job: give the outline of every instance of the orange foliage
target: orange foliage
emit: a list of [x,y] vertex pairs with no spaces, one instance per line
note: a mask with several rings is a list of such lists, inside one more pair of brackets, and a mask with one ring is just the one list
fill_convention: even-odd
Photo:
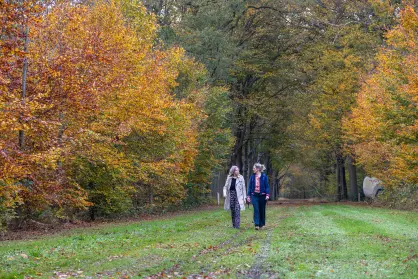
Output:
[[24,124],[25,114],[29,109],[22,101],[22,84],[23,62],[27,56],[24,48],[26,35],[26,27],[30,25],[36,26],[36,15],[40,9],[36,4],[37,1],[8,1],[0,0],[0,97],[0,207],[13,207],[18,203],[22,202],[19,193],[23,188],[22,183],[17,183],[17,181],[22,180],[28,171],[27,160],[27,154],[19,147],[18,140],[18,132],[23,128]]
[[[181,61],[185,59],[183,50],[179,48],[161,50],[153,45],[156,34],[156,23],[154,17],[147,15],[143,7],[134,10],[142,20],[127,19],[122,12],[126,7],[122,1],[96,1],[93,6],[66,4],[56,4],[43,16],[37,27],[29,24],[29,52],[28,91],[23,108],[19,96],[19,86],[11,87],[3,70],[0,79],[2,94],[0,101],[0,132],[5,132],[0,142],[0,166],[1,170],[0,183],[10,188],[23,184],[27,185],[11,191],[2,186],[1,194],[9,207],[17,201],[24,203],[29,210],[37,210],[49,207],[58,209],[57,214],[64,214],[64,209],[90,207],[86,191],[80,186],[76,177],[80,171],[75,164],[78,157],[95,164],[100,163],[117,172],[121,187],[126,187],[128,181],[140,180],[144,183],[159,183],[165,187],[174,187],[173,191],[177,193],[176,199],[181,198],[184,184],[197,152],[197,126],[202,115],[195,102],[187,100],[176,100],[173,93]],[[24,151],[17,151],[17,130],[24,130],[26,143]],[[9,56],[0,55],[0,59],[22,60],[14,48],[6,49]],[[22,70],[16,61],[15,79],[18,85]],[[129,145],[126,140],[133,134],[139,135],[140,140]],[[149,142],[149,146],[141,149],[141,141]],[[2,14],[2,20],[8,22],[7,15]],[[124,191],[132,191],[133,187],[127,186]]]
[[357,161],[371,174],[383,180],[387,186],[395,186],[401,183],[418,183],[418,148],[417,144],[418,118],[417,108],[418,94],[418,76],[416,70],[418,66],[418,15],[412,6],[407,6],[401,13],[399,25],[387,33],[386,37],[388,46],[382,49],[377,57],[379,64],[375,72],[368,77],[357,98],[357,104],[352,113],[344,122],[347,140],[353,142],[352,148],[357,157]]

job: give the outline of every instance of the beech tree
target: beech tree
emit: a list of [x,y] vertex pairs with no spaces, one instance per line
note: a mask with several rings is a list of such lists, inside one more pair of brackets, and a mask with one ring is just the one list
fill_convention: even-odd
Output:
[[350,116],[345,119],[344,126],[348,140],[354,143],[349,146],[356,155],[357,161],[372,175],[380,178],[387,187],[397,187],[403,184],[416,184],[418,180],[416,164],[417,156],[416,139],[417,120],[416,105],[418,82],[416,73],[418,53],[417,47],[418,38],[416,32],[418,25],[418,14],[412,5],[408,5],[400,12],[399,25],[386,33],[386,46],[381,49],[377,56],[377,66],[374,72],[367,77],[357,97],[355,106]]

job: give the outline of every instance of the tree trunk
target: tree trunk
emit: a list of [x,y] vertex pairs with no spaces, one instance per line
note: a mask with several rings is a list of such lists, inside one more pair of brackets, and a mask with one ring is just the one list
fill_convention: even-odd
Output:
[[[244,158],[243,160],[244,164],[242,168],[242,174],[245,180],[247,181],[247,179],[249,176],[249,165],[251,164],[250,161],[250,149],[249,145],[250,139],[248,138],[246,138],[244,142]],[[249,127],[249,134],[251,134],[251,127]]]
[[245,135],[245,127],[241,126],[239,128],[238,126],[237,141],[237,145],[234,151],[236,155],[235,157],[235,161],[234,165],[238,166],[241,170],[243,166],[243,147]]
[[275,169],[273,173],[273,178],[270,184],[271,188],[270,195],[271,200],[275,200],[276,198],[276,184],[278,173]]
[[249,150],[248,151],[248,156],[247,160],[248,160],[247,170],[247,174],[246,179],[250,180],[249,179],[253,172],[252,171],[252,164],[254,163],[253,159],[254,149],[254,142],[252,138],[249,138],[248,141]]
[[347,182],[346,183],[345,169],[344,160],[341,165],[341,176],[342,182],[341,180],[342,189],[343,199],[346,200],[348,199]]
[[[235,137],[236,139],[232,156],[231,155],[230,166],[235,165],[242,169],[243,165],[243,147],[245,136],[245,124],[241,123],[236,127]],[[237,115],[238,119],[240,119],[242,115],[242,108],[240,108]]]
[[341,155],[337,155],[337,177],[338,197],[338,201],[343,200],[341,199],[346,200],[348,199],[347,186],[345,175],[345,172],[344,159]]
[[96,210],[97,210],[95,206],[91,206],[90,208],[89,206],[89,213],[90,219],[91,221],[95,221],[96,214]]
[[351,201],[357,201],[358,197],[357,177],[357,173],[354,159],[352,156],[348,156],[348,166],[350,185],[350,197]]
[[273,178],[273,170],[271,160],[270,153],[267,152],[266,156],[265,157],[265,161],[266,173],[269,178],[270,184]]
[[247,132],[248,137],[247,138],[248,149],[247,158],[246,158],[248,162],[247,165],[247,174],[246,179],[249,179],[250,177],[253,173],[253,165],[256,161],[256,147],[255,142],[253,137],[253,133],[255,129],[257,123],[255,119],[251,119]]
[[336,167],[335,169],[336,173],[336,177],[337,193],[337,201],[340,201],[341,199],[341,192],[340,175],[340,163],[337,157],[336,163]]
[[152,205],[153,205],[153,189],[151,185],[149,185],[148,188],[148,194],[149,204]]
[[275,189],[275,200],[278,200],[280,196],[280,187],[281,179],[285,176],[280,176],[280,172],[278,171],[277,171],[277,175],[275,179],[274,185]]
[[[21,102],[23,106],[25,104],[26,92],[27,79],[28,61],[26,56],[25,57],[23,63],[22,81],[22,85]],[[25,135],[23,130],[19,130],[19,147],[22,151],[23,150],[25,146]],[[25,29],[25,39],[24,48],[25,56],[26,54],[28,45],[28,33],[29,29],[27,26]]]

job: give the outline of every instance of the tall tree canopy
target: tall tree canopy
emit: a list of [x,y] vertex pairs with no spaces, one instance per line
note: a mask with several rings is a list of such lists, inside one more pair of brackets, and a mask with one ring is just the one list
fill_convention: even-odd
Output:
[[344,124],[348,141],[353,142],[350,146],[360,164],[370,173],[381,178],[388,187],[395,187],[401,183],[417,184],[418,180],[417,171],[417,109],[418,79],[416,72],[418,57],[417,45],[418,41],[418,15],[413,6],[407,6],[400,12],[399,25],[386,34],[387,45],[380,50],[377,56],[377,67],[366,79],[357,97],[357,103],[350,116],[346,118]]
[[336,199],[357,199],[359,182],[365,174],[377,176],[392,188],[417,183],[416,170],[416,36],[417,22],[416,5],[413,1],[367,0],[346,1],[336,0],[307,1],[291,0],[174,1],[164,0],[0,1],[0,167],[0,222],[5,222],[16,214],[22,219],[49,216],[72,218],[86,211],[91,217],[127,214],[181,205],[197,205],[207,200],[214,175],[222,173],[231,165],[238,165],[247,179],[251,173],[255,162],[265,163],[272,186],[272,198],[277,198],[281,190],[290,197],[326,197]]
[[[6,208],[18,207],[20,214],[30,216],[49,210],[59,217],[71,216],[77,210],[89,207],[91,216],[126,211],[133,207],[142,207],[146,204],[177,204],[188,194],[186,185],[190,177],[199,188],[197,192],[202,193],[206,191],[211,170],[198,170],[219,166],[232,142],[225,116],[229,112],[224,88],[208,87],[206,69],[186,55],[181,47],[166,47],[157,41],[158,27],[154,16],[147,13],[141,3],[129,1],[103,1],[97,0],[84,5],[63,1],[42,6],[29,3],[4,4],[7,9],[2,10],[2,19],[11,26],[3,29],[2,51],[1,102],[1,151],[1,205]],[[193,171],[202,174],[190,176]]]

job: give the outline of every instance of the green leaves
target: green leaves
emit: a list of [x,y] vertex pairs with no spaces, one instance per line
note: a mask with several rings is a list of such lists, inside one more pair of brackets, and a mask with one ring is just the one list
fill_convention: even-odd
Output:
[[358,157],[358,162],[363,165],[369,173],[382,179],[387,187],[400,187],[404,184],[414,184],[418,182],[416,163],[418,157],[416,148],[417,138],[416,133],[417,111],[416,107],[417,93],[417,87],[415,70],[417,66],[417,36],[410,33],[415,32],[418,19],[416,11],[413,7],[407,5],[400,13],[400,24],[386,34],[388,46],[380,50],[377,56],[378,65],[373,73],[368,76],[357,97],[357,103],[352,113],[345,123],[345,129],[348,137],[354,144],[352,149]]
[[[201,154],[199,161],[204,171],[194,179],[197,184],[206,186],[213,168],[219,166],[231,142],[225,118],[227,104],[218,100],[226,101],[226,90],[207,86],[207,73],[203,65],[186,56],[181,47],[166,47],[157,40],[157,17],[149,14],[140,1],[96,1],[92,5],[73,5],[68,2],[52,3],[36,23],[28,21],[30,33],[29,51],[22,54],[21,32],[11,27],[23,20],[16,14],[21,7],[30,19],[36,15],[29,7],[9,4],[2,11],[0,19],[12,29],[2,28],[2,38],[10,37],[12,46],[1,48],[0,67],[8,64],[12,56],[15,64],[10,70],[13,75],[13,84],[9,83],[12,75],[1,75],[1,85],[7,93],[0,96],[0,130],[4,135],[0,140],[0,183],[6,187],[0,187],[0,207],[5,221],[7,209],[19,205],[25,208],[27,214],[51,210],[58,218],[74,218],[77,213],[90,207],[90,216],[131,213],[133,208],[139,210],[147,204],[165,206],[180,203],[186,194],[185,186],[196,162],[197,154]],[[30,62],[26,97],[22,100],[20,93],[22,55],[26,55]],[[18,150],[18,132],[24,133],[25,150]],[[24,187],[23,180],[29,181],[30,187]],[[213,138],[224,137],[215,144]],[[212,148],[209,155],[205,153],[207,148]],[[2,46],[10,42],[1,41]]]

